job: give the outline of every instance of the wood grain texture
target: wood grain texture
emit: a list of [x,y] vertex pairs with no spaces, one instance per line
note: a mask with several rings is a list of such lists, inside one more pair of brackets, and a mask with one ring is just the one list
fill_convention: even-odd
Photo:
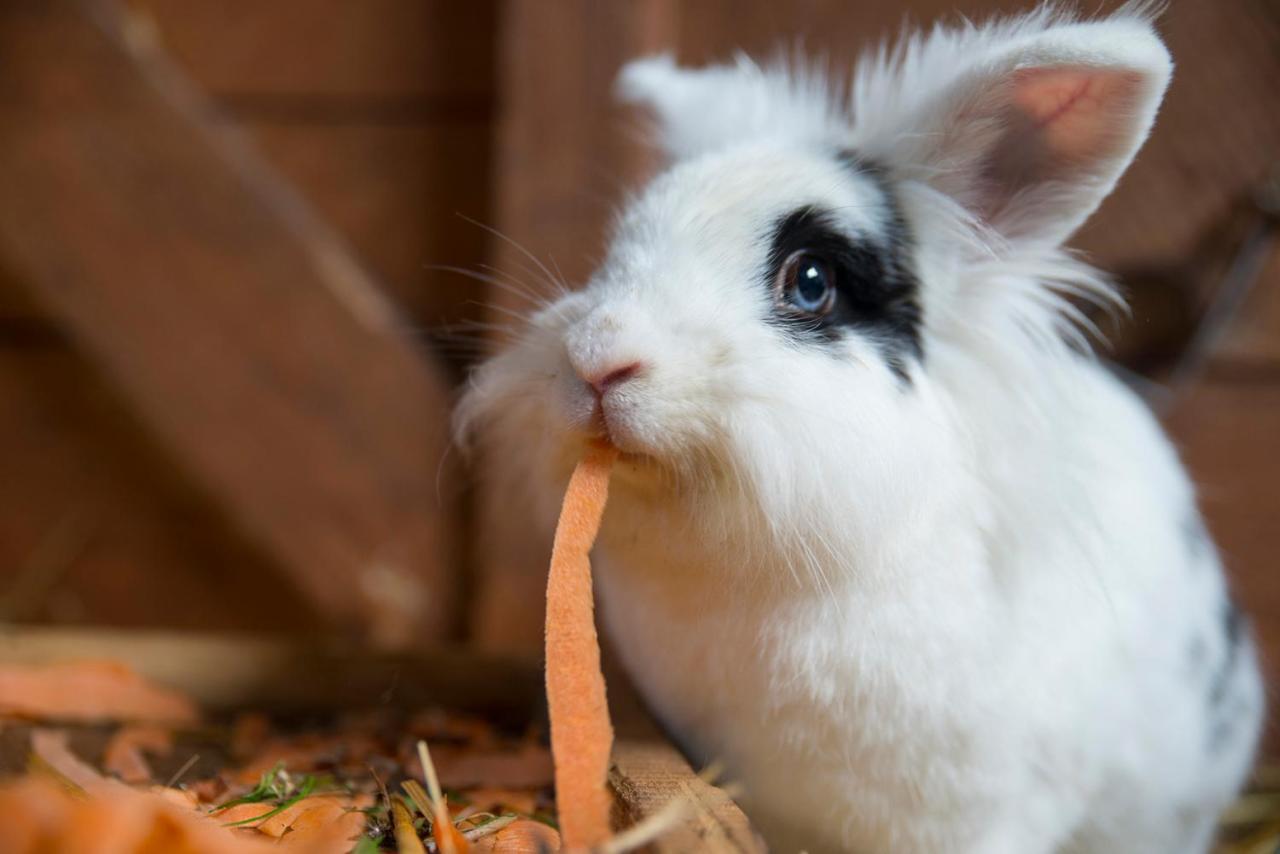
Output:
[[320,622],[308,603],[269,560],[234,533],[205,498],[186,485],[170,459],[158,451],[102,379],[66,346],[0,347],[0,492],[0,623],[40,622],[203,629],[313,630]]
[[535,715],[541,701],[539,671],[523,663],[478,654],[444,644],[425,651],[391,653],[364,647],[338,637],[302,642],[270,635],[25,627],[0,629],[0,662],[22,664],[38,664],[82,657],[87,648],[104,658],[119,661],[162,686],[184,692],[204,709],[216,712],[255,710],[294,715],[357,709],[380,703],[409,711],[432,707],[454,708],[494,714],[496,721],[525,725]]
[[450,629],[454,590],[450,525],[435,488],[444,451],[448,396],[438,376],[404,336],[389,304],[338,242],[247,148],[218,130],[202,100],[162,60],[118,35],[114,7],[89,1],[21,2],[0,6],[0,104],[0,179],[7,201],[0,209],[0,254],[49,315],[57,320],[112,381],[171,455],[248,537],[281,565],[321,612],[340,625],[380,633],[388,642],[441,634]]
[[485,295],[476,283],[461,276],[428,269],[430,264],[477,268],[484,262],[485,232],[458,216],[489,222],[489,181],[494,95],[493,45],[497,4],[492,0],[461,4],[439,0],[374,0],[352,3],[339,0],[276,0],[272,2],[193,0],[133,0],[135,27],[147,31],[215,102],[229,122],[242,128],[263,153],[344,237],[364,264],[386,284],[389,294],[417,330],[421,330],[456,367],[475,352],[452,345],[453,329],[479,319]]
[[458,2],[443,0],[269,0],[132,0],[130,7],[151,20],[162,44],[202,88],[216,95],[241,94],[304,96],[320,95],[330,99],[379,97],[409,104],[487,98],[492,91],[494,75],[490,55],[474,35],[491,32],[495,24],[497,0]]
[[459,274],[438,269],[442,265],[476,270],[484,260],[488,234],[470,220],[485,222],[489,209],[488,162],[490,151],[489,127],[469,124],[407,125],[322,125],[252,119],[244,125],[264,155],[350,244],[361,260],[379,279],[413,327],[413,333],[429,333],[480,318],[487,293],[480,283]]

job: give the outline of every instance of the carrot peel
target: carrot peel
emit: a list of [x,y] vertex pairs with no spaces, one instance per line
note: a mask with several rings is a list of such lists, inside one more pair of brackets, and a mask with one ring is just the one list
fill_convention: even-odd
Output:
[[589,552],[597,536],[607,499],[609,476],[618,451],[610,445],[592,444],[571,475],[554,539],[548,580],[545,642],[546,682],[560,830],[565,848],[590,848],[605,842],[610,834],[609,816],[611,801],[606,784],[613,739],[595,624]]

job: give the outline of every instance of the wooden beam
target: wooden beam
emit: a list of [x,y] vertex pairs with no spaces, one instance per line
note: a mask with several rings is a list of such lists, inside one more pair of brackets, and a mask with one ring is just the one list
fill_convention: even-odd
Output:
[[[507,237],[492,240],[493,266],[541,294],[552,294],[552,285],[522,247],[575,286],[584,280],[599,256],[614,202],[652,162],[638,139],[639,119],[616,105],[611,91],[618,70],[626,60],[672,45],[677,15],[674,0],[637,0],[625,3],[600,3],[584,0],[545,3],[538,0],[510,0],[501,7],[498,83],[500,98],[494,171],[496,227]],[[475,638],[489,649],[535,656],[541,652],[542,610],[528,605],[542,600],[550,541],[517,503],[523,485],[503,481],[508,468],[498,459],[481,460],[480,531],[476,561],[483,594],[475,599],[472,616]],[[507,291],[489,295],[497,310],[490,320],[506,323],[510,311],[528,312],[530,305]]]
[[112,4],[90,0],[7,0],[0,13],[0,258],[113,382],[184,472],[286,571],[298,591],[335,623],[394,643],[446,634],[455,608],[450,516],[437,495],[445,442],[449,395],[437,372],[411,343],[378,289],[338,241],[232,132],[218,125],[205,102]]

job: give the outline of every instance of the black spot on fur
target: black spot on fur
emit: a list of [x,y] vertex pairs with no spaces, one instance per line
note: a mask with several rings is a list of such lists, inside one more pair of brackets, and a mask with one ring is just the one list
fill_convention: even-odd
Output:
[[1222,656],[1209,681],[1208,705],[1210,716],[1210,728],[1209,741],[1211,749],[1219,747],[1228,741],[1241,714],[1248,710],[1241,708],[1242,698],[1233,695],[1232,689],[1244,660],[1244,647],[1248,640],[1245,618],[1230,597],[1226,596],[1223,601],[1220,622],[1220,631],[1223,639]]
[[1182,530],[1187,549],[1192,559],[1191,566],[1197,568],[1205,565],[1208,559],[1213,557],[1215,553],[1214,546],[1205,526],[1202,518],[1198,512],[1191,510],[1183,519]]
[[1238,608],[1230,598],[1225,598],[1221,620],[1221,630],[1224,641],[1224,651],[1222,659],[1210,683],[1210,707],[1217,707],[1221,705],[1226,693],[1238,659],[1243,636],[1243,619]]
[[783,264],[794,253],[802,250],[822,258],[835,274],[836,299],[831,312],[817,317],[777,304],[772,319],[796,340],[818,344],[834,344],[851,330],[867,336],[878,344],[891,370],[905,383],[909,383],[908,362],[922,360],[920,287],[910,263],[912,240],[894,195],[878,171],[856,163],[850,156],[840,158],[876,182],[883,194],[889,213],[885,238],[845,234],[833,213],[811,206],[798,208],[779,220],[774,229],[765,282],[772,299],[775,284]]

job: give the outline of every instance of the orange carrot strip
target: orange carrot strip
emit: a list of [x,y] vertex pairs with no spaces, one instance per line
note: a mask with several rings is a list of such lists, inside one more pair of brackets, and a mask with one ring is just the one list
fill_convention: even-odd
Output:
[[[108,851],[120,854],[175,854],[181,852],[208,854],[280,854],[282,848],[273,843],[240,835],[189,809],[173,805],[161,797],[116,783],[91,798],[81,800],[40,779],[29,778],[0,785],[0,851],[27,854],[56,851],[62,854],[101,854]],[[309,854],[323,849],[306,849]]]
[[118,720],[175,723],[192,723],[198,720],[198,712],[193,702],[182,694],[160,687],[122,663],[111,661],[90,660],[62,662],[39,666],[8,664],[0,665],[0,716],[83,721]]
[[525,819],[520,819],[490,835],[482,837],[473,844],[473,851],[477,854],[540,854],[540,852],[553,852],[561,850],[560,838],[556,830],[541,822]]
[[609,476],[618,452],[610,445],[592,445],[574,470],[567,489],[554,539],[547,591],[545,655],[546,679],[559,825],[565,847],[586,849],[603,843],[610,835],[609,816],[611,801],[606,784],[613,738],[595,625],[589,552],[598,533],[607,498]]
[[37,729],[30,733],[31,754],[62,778],[91,795],[97,795],[124,786],[117,781],[104,777],[94,768],[85,762],[70,749],[68,732],[59,730]]
[[292,826],[289,833],[282,838],[280,848],[285,851],[299,852],[303,854],[348,854],[354,847],[365,826],[366,820],[365,813],[336,804],[320,809],[314,809],[302,815]]

